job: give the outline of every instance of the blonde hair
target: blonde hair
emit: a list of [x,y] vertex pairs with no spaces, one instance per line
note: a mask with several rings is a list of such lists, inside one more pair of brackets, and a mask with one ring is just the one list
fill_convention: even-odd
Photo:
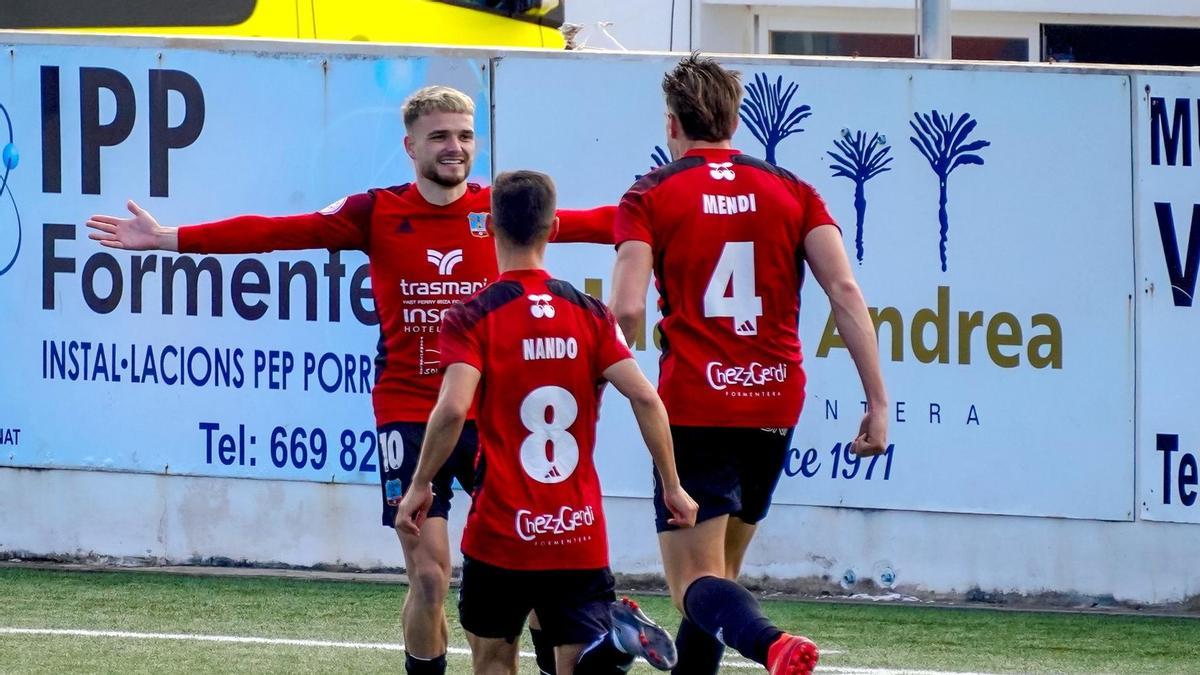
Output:
[[405,128],[409,129],[416,120],[426,114],[438,112],[449,113],[461,113],[474,115],[475,105],[471,98],[459,90],[447,86],[435,85],[421,88],[406,99],[401,108]]

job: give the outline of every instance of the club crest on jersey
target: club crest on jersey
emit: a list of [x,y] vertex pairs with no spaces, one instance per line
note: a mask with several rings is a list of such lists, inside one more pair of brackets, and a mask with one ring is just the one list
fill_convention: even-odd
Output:
[[552,296],[548,294],[531,294],[526,297],[532,302],[530,309],[532,315],[536,318],[553,318],[557,312],[551,302]]
[[732,168],[733,164],[730,162],[722,163],[709,163],[710,175],[714,180],[724,180],[733,181],[735,178],[735,174]]
[[487,219],[488,213],[484,212],[474,212],[468,214],[468,223],[471,235],[480,238],[485,238],[489,236],[487,229]]

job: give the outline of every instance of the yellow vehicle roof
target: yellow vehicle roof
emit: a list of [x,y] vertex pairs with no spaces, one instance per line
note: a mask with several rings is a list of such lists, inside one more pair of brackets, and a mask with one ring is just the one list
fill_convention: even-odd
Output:
[[223,35],[253,37],[490,46],[520,46],[562,49],[565,41],[557,28],[562,25],[563,5],[562,0],[206,0],[200,3],[193,0],[3,0],[0,4],[0,29],[37,29],[177,35]]

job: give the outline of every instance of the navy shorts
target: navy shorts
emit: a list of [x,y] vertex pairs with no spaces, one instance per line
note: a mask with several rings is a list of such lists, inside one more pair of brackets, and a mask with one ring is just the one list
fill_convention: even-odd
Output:
[[[697,523],[724,515],[736,517],[749,524],[756,524],[765,517],[770,507],[772,496],[784,468],[790,448],[794,428],[774,429],[731,427],[697,427],[671,426],[676,464],[682,486],[699,505]],[[654,496],[657,532],[678,529],[668,523],[671,516],[663,501],[661,478],[654,470]]]
[[547,641],[552,645],[589,644],[609,632],[611,626],[610,605],[615,600],[614,579],[609,567],[595,569],[531,571],[501,568],[464,556],[458,604],[461,625],[467,631],[481,638],[503,639],[512,644],[520,634],[530,611],[535,611]]
[[[399,501],[411,484],[424,438],[426,423],[394,422],[378,427],[378,455],[383,506],[382,525],[390,528],[394,526]],[[428,514],[429,518],[447,518],[453,493],[453,482],[455,478],[470,495],[476,483],[475,460],[478,449],[478,434],[474,422],[467,422],[451,455],[433,481],[434,500]]]

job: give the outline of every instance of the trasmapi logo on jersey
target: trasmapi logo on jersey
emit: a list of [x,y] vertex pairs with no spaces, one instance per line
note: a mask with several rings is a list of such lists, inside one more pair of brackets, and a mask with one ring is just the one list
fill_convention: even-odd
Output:
[[460,248],[444,252],[433,249],[427,249],[427,261],[437,267],[439,275],[444,276],[450,276],[456,266],[464,260],[463,250]]
[[[485,278],[479,281],[459,281],[455,280],[433,281],[410,281],[406,279],[400,280],[399,284],[401,295],[403,325],[402,330],[407,333],[437,333],[446,312],[455,305],[479,291],[487,285],[489,281]],[[441,269],[446,263],[446,257],[437,262],[430,261]],[[453,264],[462,261],[460,256]]]
[[708,362],[706,370],[707,381],[712,389],[719,391],[726,391],[729,396],[775,396],[779,393],[751,391],[763,388],[768,388],[774,384],[786,382],[788,375],[788,365],[783,362],[769,366],[754,361],[748,365],[729,365],[716,361]]
[[591,505],[580,509],[569,506],[561,506],[556,513],[548,513],[536,514],[526,509],[517,510],[515,521],[515,529],[518,536],[525,541],[532,541],[544,536],[556,536],[571,535],[582,529],[593,526],[596,522],[594,509]]
[[552,296],[548,294],[531,294],[526,297],[532,302],[530,309],[532,315],[536,318],[552,318],[556,315],[556,311],[553,305],[551,304]]

